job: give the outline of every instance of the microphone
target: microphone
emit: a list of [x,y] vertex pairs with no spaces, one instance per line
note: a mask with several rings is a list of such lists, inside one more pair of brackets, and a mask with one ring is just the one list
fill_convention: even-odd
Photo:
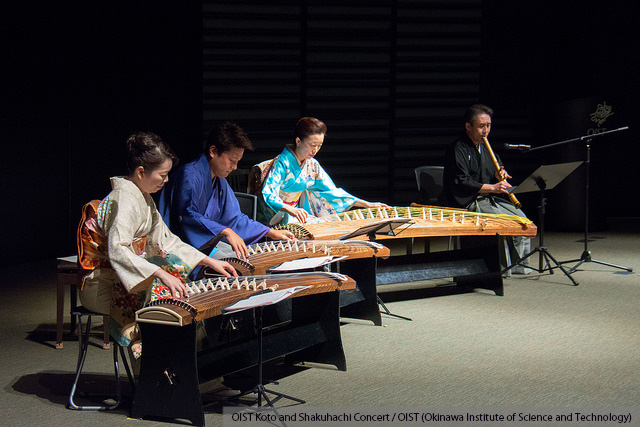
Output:
[[531,145],[521,144],[505,144],[502,146],[506,149],[513,150],[527,151],[531,149]]

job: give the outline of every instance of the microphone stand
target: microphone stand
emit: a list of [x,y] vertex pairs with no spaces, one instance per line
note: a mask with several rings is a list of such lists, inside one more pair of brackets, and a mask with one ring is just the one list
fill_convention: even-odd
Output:
[[575,272],[579,266],[584,263],[593,262],[602,265],[625,270],[629,272],[633,272],[632,268],[596,260],[591,257],[591,253],[588,247],[589,237],[589,203],[590,161],[590,146],[593,138],[629,129],[629,127],[625,126],[620,128],[596,134],[588,135],[538,147],[533,148],[527,151],[532,151],[565,144],[576,141],[585,141],[587,150],[585,164],[585,174],[586,178],[585,185],[585,217],[584,240],[584,249],[579,259],[563,261],[558,264],[577,262],[576,264],[568,270],[569,274]]

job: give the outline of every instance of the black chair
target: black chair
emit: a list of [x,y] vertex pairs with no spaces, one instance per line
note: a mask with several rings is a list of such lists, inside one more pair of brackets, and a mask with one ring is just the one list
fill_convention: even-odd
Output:
[[[435,206],[446,206],[439,201],[443,190],[443,178],[444,166],[421,166],[414,169],[417,185],[419,197],[418,203]],[[449,249],[456,249],[460,248],[460,237],[449,237]],[[427,252],[429,239],[425,239],[425,252]]]
[[443,176],[444,166],[421,166],[414,169],[419,196],[419,201],[421,204],[434,205],[438,205],[438,201],[443,189]]
[[[103,316],[103,314],[90,311],[82,306],[78,306],[72,309],[71,316],[75,319],[77,319],[78,331],[79,351],[74,382],[70,394],[68,408],[76,410],[97,410],[101,411],[114,410],[121,404],[121,395],[120,376],[118,351],[133,389],[134,383],[123,349],[118,343],[114,343],[113,348],[113,359],[115,375],[115,403],[98,406],[84,406],[74,403],[75,395],[78,390],[78,385],[87,355],[88,349],[90,345],[89,340],[91,332],[91,322],[92,316]],[[82,317],[87,317],[86,328],[83,333]]]
[[240,205],[240,209],[242,213],[243,213],[253,220],[256,220],[257,214],[257,196],[251,194],[240,192],[234,192],[235,195]]

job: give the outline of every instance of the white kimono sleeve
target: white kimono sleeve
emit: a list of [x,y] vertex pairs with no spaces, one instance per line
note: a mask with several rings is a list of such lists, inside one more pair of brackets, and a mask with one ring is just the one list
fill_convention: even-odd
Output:
[[[159,244],[161,249],[168,253],[173,253],[189,265],[193,267],[206,256],[200,252],[183,243],[169,231],[157,212],[154,205],[150,206],[141,202],[145,198],[122,191],[114,191],[110,196],[110,205],[107,209],[106,217],[102,228],[107,238],[109,260],[125,288],[130,292],[138,292],[149,288],[153,280],[153,273],[160,268],[145,259],[146,254],[136,254],[133,243],[135,239],[147,238],[147,246]],[[153,216],[157,216],[155,222]]]

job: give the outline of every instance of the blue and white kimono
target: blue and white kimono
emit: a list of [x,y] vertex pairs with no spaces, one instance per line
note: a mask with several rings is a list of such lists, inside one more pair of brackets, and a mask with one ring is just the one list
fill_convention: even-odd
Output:
[[[285,148],[275,160],[263,184],[262,193],[264,201],[272,213],[272,218],[262,218],[270,224],[296,222],[295,218],[283,212],[278,212],[286,204],[304,209],[314,217],[321,217],[345,211],[360,199],[353,196],[341,188],[337,188],[329,176],[315,159],[308,159],[300,166],[294,154],[289,148]],[[314,218],[309,218],[308,222],[314,222]]]
[[203,154],[200,158],[183,166],[175,171],[161,192],[158,202],[158,209],[166,223],[175,234],[196,248],[200,248],[208,243],[225,228],[230,228],[244,240],[247,245],[257,242],[269,232],[269,227],[251,219],[241,212],[239,204],[231,188],[225,178],[219,177],[212,181],[211,173],[207,157]]

